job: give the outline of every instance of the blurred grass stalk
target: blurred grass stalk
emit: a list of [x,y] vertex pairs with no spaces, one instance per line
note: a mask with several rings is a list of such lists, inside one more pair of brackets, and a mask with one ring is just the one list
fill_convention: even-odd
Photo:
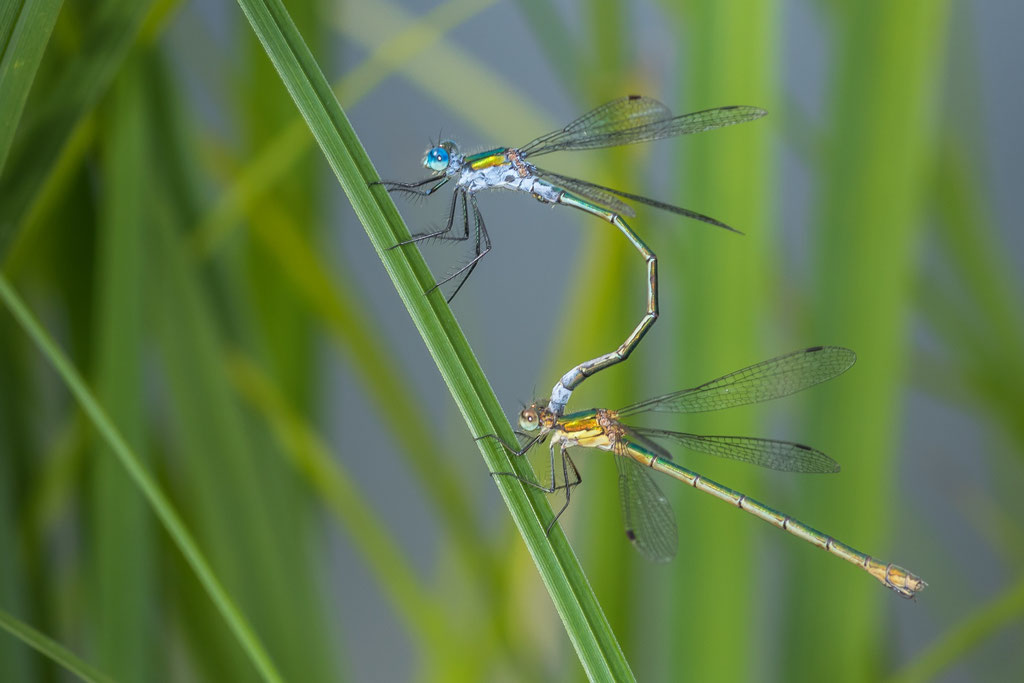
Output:
[[[0,452],[0,549],[0,605],[21,614],[31,610],[32,600],[26,589],[29,584],[17,526],[18,513],[17,482],[21,474],[22,465],[7,455],[27,446],[28,428],[23,419],[28,411],[24,390],[30,385],[24,369],[20,365],[17,343],[10,336],[14,326],[6,319],[0,323],[0,413],[0,433],[2,437]],[[5,174],[5,167],[30,90],[61,8],[62,0],[42,0],[5,4],[0,12],[0,182]],[[11,639],[1,638],[0,643],[0,680],[26,680],[35,672],[34,664],[24,649]],[[0,226],[0,258],[5,231]],[[13,400],[14,395],[22,395],[23,401]]]
[[178,514],[164,494],[85,385],[84,381],[69,360],[31,314],[4,277],[0,274],[0,295],[7,307],[40,350],[52,364],[134,481],[139,490],[143,491],[152,508],[187,560],[215,604],[256,667],[267,681],[276,681],[280,678],[259,640],[224,589]]
[[[679,169],[688,206],[720,218],[746,233],[741,236],[701,225],[687,226],[671,251],[663,249],[663,265],[683,272],[684,290],[664,315],[673,331],[677,356],[666,361],[676,364],[679,386],[688,386],[774,355],[764,340],[776,277],[771,268],[777,254],[775,170],[779,165],[771,132],[778,106],[781,23],[779,3],[754,0],[725,3],[702,0],[671,8],[674,31],[686,38],[687,49],[679,50],[677,68],[687,111],[727,105],[755,105],[769,110],[769,117],[749,124],[697,136],[688,141]],[[670,492],[680,517],[685,555],[675,564],[678,572],[671,585],[662,640],[665,671],[686,671],[696,680],[752,680],[760,674],[751,668],[762,646],[756,627],[759,611],[758,588],[763,585],[754,539],[762,534],[755,521],[685,487],[673,486]],[[751,412],[701,417],[701,429],[711,433],[759,433]],[[761,474],[754,468],[729,469],[728,485],[744,492],[755,491]]]
[[[899,455],[902,394],[908,360],[909,321],[919,245],[925,216],[924,198],[935,137],[938,83],[945,66],[944,53],[949,1],[892,4],[881,0],[829,6],[835,51],[825,155],[816,174],[821,182],[814,236],[815,282],[813,290],[813,333],[818,343],[840,343],[857,350],[860,362],[841,382],[820,390],[811,410],[807,431],[809,439],[845,465],[838,480],[800,488],[809,517],[855,546],[902,563],[927,576],[927,571],[901,556],[892,538],[914,533],[899,522]],[[784,680],[858,681],[876,679],[884,669],[884,645],[889,635],[884,610],[910,608],[868,581],[846,581],[849,569],[819,556],[791,563],[789,626],[783,646]],[[828,647],[806,646],[821,641],[821,633],[828,633]],[[829,601],[829,610],[821,610],[822,600]]]
[[[4,256],[13,239],[66,142],[87,111],[92,109],[109,87],[124,62],[129,50],[138,38],[147,18],[156,6],[153,1],[102,0],[88,16],[84,24],[69,30],[80,35],[80,50],[57,75],[46,74],[55,81],[46,92],[34,91],[38,98],[20,123],[18,138],[11,147],[8,163],[17,168],[19,173],[4,173],[0,178],[0,195],[6,200],[0,204],[0,257]],[[40,34],[36,38],[45,41],[48,35]],[[54,54],[52,60],[61,58]]]
[[20,2],[5,3],[0,15],[0,92],[3,96],[0,100],[0,172],[2,172],[33,81],[64,0],[24,0]]
[[[113,683],[113,679],[81,659],[52,639],[9,614],[4,610],[0,608],[0,628],[6,631],[24,643],[89,683]],[[27,681],[32,680],[27,677],[18,679],[4,679],[14,681]]]
[[[118,76],[104,119],[102,159],[105,185],[118,191],[104,193],[99,209],[96,299],[96,319],[92,325],[97,400],[103,405],[144,464],[152,461],[146,454],[144,404],[138,398],[143,392],[145,281],[145,231],[138,228],[146,224],[147,182],[139,171],[147,162],[143,82],[144,72],[138,60],[129,60]],[[158,564],[152,519],[147,513],[144,498],[103,440],[97,437],[91,462],[92,517],[89,523],[93,565],[88,573],[90,609],[97,616],[95,649],[98,664],[118,680],[147,680],[157,672],[154,648],[157,641],[156,578],[153,571]]]

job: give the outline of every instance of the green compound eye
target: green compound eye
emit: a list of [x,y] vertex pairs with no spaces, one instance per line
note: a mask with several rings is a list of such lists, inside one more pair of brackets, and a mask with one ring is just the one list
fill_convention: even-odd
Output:
[[520,413],[519,420],[520,428],[526,431],[533,431],[539,428],[539,421],[537,411],[532,407],[524,410]]

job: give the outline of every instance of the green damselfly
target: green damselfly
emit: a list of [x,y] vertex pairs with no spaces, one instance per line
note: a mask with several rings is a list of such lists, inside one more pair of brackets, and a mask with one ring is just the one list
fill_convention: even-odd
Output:
[[[922,579],[897,565],[879,561],[795,519],[675,463],[671,455],[654,439],[668,439],[690,450],[783,471],[814,473],[838,472],[839,465],[818,449],[792,442],[746,437],[700,435],[624,424],[619,418],[650,412],[695,413],[745,405],[783,397],[836,377],[851,367],[856,359],[854,352],[843,347],[823,346],[804,349],[736,371],[696,387],[643,401],[618,410],[592,409],[559,417],[550,411],[542,400],[527,407],[519,415],[519,426],[531,437],[521,449],[503,445],[518,456],[526,453],[532,446],[549,438],[551,480],[547,487],[509,472],[493,474],[514,477],[549,494],[564,489],[565,502],[547,528],[548,532],[570,503],[572,490],[583,481],[567,450],[574,446],[612,451],[618,469],[621,505],[627,538],[640,553],[656,562],[667,562],[676,555],[678,540],[674,512],[647,469],[659,471],[710,494],[864,569],[887,587],[908,599],[928,585]],[[556,447],[561,457],[562,484],[556,482]]]

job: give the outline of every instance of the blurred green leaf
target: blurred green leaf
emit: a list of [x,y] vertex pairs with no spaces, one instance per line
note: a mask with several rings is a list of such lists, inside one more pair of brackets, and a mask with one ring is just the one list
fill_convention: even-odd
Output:
[[280,677],[253,631],[225,591],[175,509],[97,401],[68,359],[25,306],[4,276],[0,273],[0,296],[16,319],[58,373],[140,490],[144,493],[151,507],[191,566],[212,600],[261,675],[268,681],[281,681]]
[[228,368],[231,379],[239,393],[255,406],[272,427],[291,463],[301,474],[309,486],[316,491],[346,530],[370,565],[371,573],[390,599],[393,609],[403,618],[409,631],[418,635],[418,640],[434,650],[445,649],[444,641],[453,637],[451,625],[446,622],[443,606],[429,592],[414,573],[410,563],[339,460],[333,457],[323,440],[285,403],[285,398],[253,361],[239,353],[228,355]]
[[47,636],[4,611],[0,608],[0,627],[15,637],[76,675],[83,680],[95,683],[112,683],[114,679],[99,671]]
[[[99,230],[96,321],[92,328],[96,338],[95,380],[97,396],[139,457],[146,458],[144,405],[138,398],[143,394],[145,253],[147,236],[145,169],[149,158],[146,152],[142,84],[145,73],[135,59],[119,75],[105,122],[104,182],[120,191],[104,195]],[[155,575],[156,560],[151,517],[146,514],[145,499],[101,439],[94,449],[91,541],[90,608],[96,615],[96,645],[99,664],[120,680],[147,680],[166,667],[156,645]]]
[[460,486],[454,464],[447,462],[423,436],[433,430],[415,400],[415,395],[406,389],[404,378],[392,360],[395,356],[380,332],[380,327],[352,293],[356,287],[341,273],[330,274],[309,243],[298,232],[293,221],[268,207],[264,209],[264,220],[253,223],[251,231],[258,246],[265,250],[300,299],[326,326],[336,344],[352,358],[354,370],[361,378],[366,394],[389,423],[389,435],[401,446],[408,461],[439,509],[458,547],[458,552],[481,585],[484,600],[496,590],[494,573],[500,569],[491,554],[470,503]]
[[[194,224],[204,182],[192,142],[191,117],[176,98],[175,80],[161,58],[149,76],[153,156],[162,161],[152,170],[155,218],[148,227],[157,245],[147,251],[150,281],[158,284],[147,289],[147,309],[164,383],[168,431],[160,441],[167,450],[170,481],[176,496],[188,503],[189,520],[217,573],[252,623],[284,676],[298,680],[334,680],[343,657],[331,636],[330,612],[318,589],[319,567],[325,552],[318,531],[315,502],[283,461],[264,425],[254,420],[231,390],[223,361],[227,339],[262,337],[252,319],[252,289],[243,269],[220,268],[206,273],[189,257],[185,227]],[[217,622],[184,566],[171,576],[180,595],[173,603],[196,666],[212,679],[248,677],[250,668],[239,648]]]
[[63,0],[16,0],[5,4],[0,9],[0,177],[2,177],[5,164],[30,89],[54,25],[60,12]]
[[[779,151],[772,139],[779,118],[782,40],[781,3],[756,0],[727,3],[705,0],[672,6],[673,29],[688,40],[677,56],[677,79],[687,111],[727,105],[751,105],[767,109],[768,116],[753,122],[687,138],[679,143],[679,187],[688,207],[714,216],[744,232],[741,236],[697,224],[680,226],[680,236],[659,253],[662,268],[680,271],[681,293],[671,298],[664,314],[676,351],[666,361],[678,382],[675,386],[659,385],[657,392],[692,385],[789,349],[765,342],[773,337],[769,313],[774,303],[779,230],[776,218]],[[740,623],[729,615],[748,613],[757,599],[759,571],[758,543],[762,538],[793,553],[812,553],[748,516],[738,514],[703,496],[674,485],[668,492],[681,519],[690,520],[681,531],[691,552],[679,565],[677,578],[667,590],[672,597],[661,607],[667,628],[660,642],[672,670],[687,670],[695,680],[742,680],[760,677],[751,658],[733,656],[737,652],[752,652],[761,634],[749,623]],[[756,411],[725,411],[700,418],[701,431],[714,434],[759,434],[764,418]],[[757,468],[729,469],[720,482],[756,497],[765,477]],[[716,478],[718,463],[700,461],[700,472]]]
[[49,84],[46,92],[21,127],[19,138],[11,150],[6,171],[0,178],[0,195],[6,199],[0,206],[0,257],[4,256],[24,217],[59,156],[66,141],[82,118],[108,89],[137,37],[154,0],[103,0],[92,7],[81,48],[62,70],[57,82]]
[[[901,497],[897,479],[912,300],[918,264],[917,256],[927,216],[925,200],[932,151],[937,133],[936,105],[943,73],[950,2],[894,4],[875,0],[844,6],[845,14],[834,22],[836,55],[831,73],[824,155],[816,171],[822,178],[814,221],[812,325],[818,343],[840,343],[857,351],[859,363],[840,381],[817,390],[807,418],[806,438],[844,464],[841,476],[801,490],[801,499],[820,524],[845,541],[874,554],[888,553],[892,536],[912,533],[894,512]],[[882,643],[886,637],[884,610],[894,598],[866,580],[844,582],[842,590],[835,590],[841,567],[796,562],[786,576],[790,595],[783,678],[796,681],[877,679],[884,664]],[[803,647],[824,632],[829,633],[832,648]],[[899,556],[890,558],[928,579],[928,571]],[[821,595],[830,594],[830,610],[821,612]]]

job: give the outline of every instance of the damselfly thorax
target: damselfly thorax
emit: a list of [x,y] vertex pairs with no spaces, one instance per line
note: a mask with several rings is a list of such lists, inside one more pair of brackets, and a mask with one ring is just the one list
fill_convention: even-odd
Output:
[[540,179],[535,173],[536,168],[521,159],[521,154],[515,148],[489,150],[476,155],[465,157],[459,168],[457,186],[471,194],[487,189],[501,189],[528,193],[540,201],[548,203],[557,203],[564,191]]

